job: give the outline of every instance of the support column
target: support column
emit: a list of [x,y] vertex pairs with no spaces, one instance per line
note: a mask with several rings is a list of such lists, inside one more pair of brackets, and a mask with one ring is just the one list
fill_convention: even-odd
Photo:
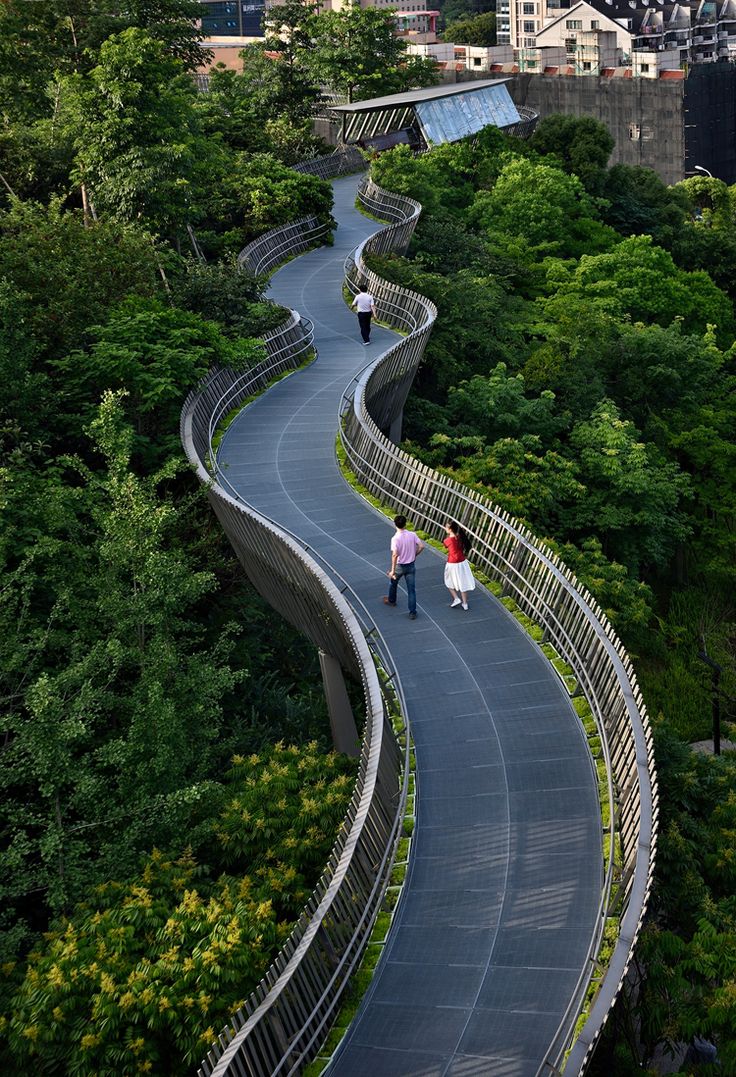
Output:
[[338,752],[353,757],[360,756],[360,742],[341,666],[337,659],[320,649],[319,658],[329,715],[334,748]]
[[389,428],[388,437],[395,445],[399,445],[402,438],[403,412],[403,408],[394,419],[393,419]]

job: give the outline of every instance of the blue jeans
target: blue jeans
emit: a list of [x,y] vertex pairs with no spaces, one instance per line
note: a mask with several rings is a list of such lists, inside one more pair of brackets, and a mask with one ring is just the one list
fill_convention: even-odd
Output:
[[407,564],[397,564],[395,572],[396,579],[390,579],[389,586],[388,600],[390,604],[395,604],[397,599],[397,589],[399,580],[404,577],[408,594],[409,613],[416,613],[415,565],[415,561]]

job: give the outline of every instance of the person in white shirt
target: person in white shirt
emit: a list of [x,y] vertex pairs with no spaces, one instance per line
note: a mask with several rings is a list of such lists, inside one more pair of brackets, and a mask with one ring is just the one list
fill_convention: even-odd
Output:
[[366,287],[361,285],[353,301],[352,306],[357,309],[357,314],[364,346],[367,346],[370,342],[371,317],[376,314],[375,302],[373,296],[368,293]]

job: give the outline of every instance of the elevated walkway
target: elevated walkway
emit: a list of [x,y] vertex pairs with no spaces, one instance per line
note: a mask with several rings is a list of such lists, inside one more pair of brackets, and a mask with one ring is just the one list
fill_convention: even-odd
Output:
[[410,622],[403,590],[396,609],[383,607],[392,525],[353,492],[338,472],[334,450],[339,402],[346,386],[358,371],[395,341],[396,334],[375,326],[371,347],[362,347],[356,319],[342,300],[343,263],[350,250],[379,227],[353,208],[358,180],[354,177],[335,181],[335,246],[313,251],[287,264],[273,277],[270,296],[313,320],[319,360],[265,392],[230,425],[218,452],[225,479],[238,496],[309,544],[345,578],[370,610],[389,644],[407,702],[417,759],[417,823],[406,885],[385,951],[368,994],[329,1072],[347,1077],[430,1075],[529,1077],[548,1071],[543,1063],[585,964],[599,909],[603,874],[597,781],[583,731],[563,687],[546,659],[500,602],[480,587],[471,596],[471,610],[449,609],[441,556],[428,548],[417,564],[418,619]]

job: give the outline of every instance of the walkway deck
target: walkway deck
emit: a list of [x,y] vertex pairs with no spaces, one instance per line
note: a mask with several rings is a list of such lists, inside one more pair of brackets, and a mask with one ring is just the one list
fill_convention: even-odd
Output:
[[351,376],[396,339],[392,332],[375,328],[371,347],[362,347],[356,320],[341,299],[342,266],[345,255],[378,226],[355,211],[356,178],[335,181],[336,242],[288,263],[273,279],[270,296],[314,320],[319,360],[262,395],[229,429],[219,449],[228,480],[248,503],[309,542],[350,584],[370,609],[389,643],[405,692],[416,749],[418,798],[417,823],[407,883],[384,954],[368,995],[329,1073],[345,1077],[535,1077],[585,964],[602,886],[601,832],[596,780],[585,739],[566,694],[545,658],[504,607],[482,588],[472,594],[469,612],[448,608],[441,556],[428,549],[417,562],[418,619],[410,622],[403,589],[396,609],[383,607],[392,525],[355,495],[339,474],[334,455],[338,403]]

